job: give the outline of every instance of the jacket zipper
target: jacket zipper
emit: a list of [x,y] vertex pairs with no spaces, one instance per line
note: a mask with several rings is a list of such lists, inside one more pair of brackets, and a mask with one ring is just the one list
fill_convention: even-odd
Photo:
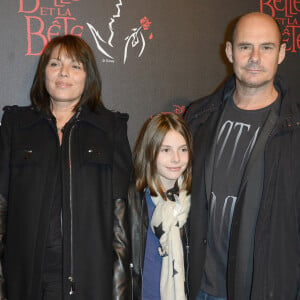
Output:
[[[141,255],[142,251],[142,242],[144,237],[143,232],[143,216],[144,200],[146,199],[143,199],[141,206],[141,222],[140,227],[141,237],[139,245],[140,245],[139,254],[139,265],[141,276],[141,282],[142,280],[141,288],[141,292],[142,294],[143,280],[143,274],[142,259]],[[134,266],[132,261],[130,264],[131,282],[131,299],[133,300],[134,298],[134,287],[133,280],[134,282],[133,273]],[[140,299],[142,296],[142,295],[138,295],[141,296]]]
[[[140,265],[141,279],[141,298],[142,300],[143,283],[143,269],[142,252],[142,242],[144,242],[144,236],[143,225],[144,203],[146,200],[145,198],[146,196],[144,192],[143,199],[141,209],[141,224],[140,228],[141,232],[141,241],[140,246],[139,261]],[[145,244],[146,246],[146,242],[145,240]],[[145,248],[144,246],[143,248]],[[147,216],[148,218],[148,215]]]
[[73,238],[73,201],[72,180],[72,164],[71,153],[72,153],[71,149],[72,133],[76,124],[75,122],[71,127],[70,131],[68,143],[69,149],[69,186],[70,192],[69,190],[70,200],[69,204],[70,212],[70,274],[68,278],[68,279],[70,283],[70,289],[69,294],[74,296],[75,292],[75,288],[74,269],[74,259]]
[[133,281],[133,263],[131,262],[129,266],[130,268],[131,282],[131,300],[135,299],[134,298],[133,294],[134,296],[133,289],[134,288]]
[[186,267],[185,276],[186,274],[185,283],[187,291],[187,295],[191,294],[189,292],[189,285],[188,287],[189,278],[188,273],[189,275],[189,246],[190,248],[189,243],[189,239],[187,231],[186,224],[184,226],[184,231],[186,238],[186,246],[185,244],[186,250]]

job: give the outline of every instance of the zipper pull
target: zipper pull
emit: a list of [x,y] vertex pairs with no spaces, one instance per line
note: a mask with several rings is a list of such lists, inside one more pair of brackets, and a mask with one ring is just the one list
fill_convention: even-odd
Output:
[[30,159],[31,156],[33,151],[31,150],[24,150],[24,159],[26,160]]
[[68,279],[70,281],[71,285],[69,293],[71,295],[75,294],[75,282],[73,277],[71,276],[69,276]]
[[188,255],[189,253],[189,246],[190,245],[186,244],[186,249]]

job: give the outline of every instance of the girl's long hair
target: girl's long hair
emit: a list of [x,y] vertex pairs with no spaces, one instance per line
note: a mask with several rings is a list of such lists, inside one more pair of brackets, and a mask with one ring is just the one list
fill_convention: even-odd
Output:
[[166,135],[170,130],[174,130],[184,137],[188,150],[189,159],[187,167],[181,176],[183,176],[182,189],[185,189],[189,195],[191,188],[192,158],[192,151],[193,147],[192,142],[192,136],[190,131],[184,120],[178,114],[172,113],[164,114],[160,113],[160,114],[155,115],[150,119],[146,121],[141,130],[138,137],[133,153],[135,176],[137,191],[142,191],[147,187],[148,187],[152,196],[157,196],[155,189],[155,187],[164,200],[166,199],[160,179],[157,173],[157,167],[156,163],[158,154],[160,150],[163,141]]

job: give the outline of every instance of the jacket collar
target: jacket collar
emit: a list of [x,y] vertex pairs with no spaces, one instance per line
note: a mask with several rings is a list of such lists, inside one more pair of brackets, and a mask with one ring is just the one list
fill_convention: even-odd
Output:
[[290,130],[297,127],[299,128],[300,126],[300,106],[298,105],[297,104],[296,95],[286,88],[283,81],[281,77],[277,75],[274,80],[274,84],[277,90],[280,91],[281,95],[281,103],[279,113],[279,118],[277,127],[275,128],[275,132],[287,129]]
[[219,110],[223,105],[231,94],[232,94],[235,89],[235,76],[231,75],[226,81],[224,85],[219,89],[215,92],[209,96],[204,98],[197,101],[198,102],[200,101],[201,105],[193,106],[197,109],[193,113],[191,117],[191,120],[195,119],[199,119],[201,123],[202,122],[205,122],[210,113]]
[[[291,92],[285,85],[282,78],[278,75],[276,75],[274,81],[275,88],[281,93],[281,103],[279,111],[279,117],[278,124],[276,130],[291,129],[296,127],[300,128],[300,109],[299,104],[297,107],[296,95]],[[231,75],[222,87],[221,89],[220,89],[209,97],[205,99],[206,103],[200,106],[200,109],[194,114],[193,118],[201,118],[204,122],[208,113],[215,111],[221,108],[235,89],[235,75]]]
[[99,108],[96,112],[91,111],[89,107],[85,105],[80,108],[81,109],[80,113],[78,117],[78,121],[85,122],[90,124],[101,129],[106,132],[111,130],[112,124],[114,124],[113,113],[111,112],[103,106]]
[[[85,106],[80,107],[75,114],[75,118],[78,121],[86,122],[105,131],[105,132],[110,130],[112,124],[112,120],[113,114],[108,110],[104,107],[99,108],[97,112],[92,112],[87,105],[83,105]],[[35,106],[31,106],[26,109],[31,112],[25,114],[20,120],[20,127],[29,127],[34,125],[44,120],[50,121],[54,120],[54,115],[50,114],[44,110],[38,110]]]
[[38,110],[36,107],[32,106],[24,108],[24,110],[25,112],[19,120],[20,124],[20,126],[25,128],[36,124],[37,123],[41,122],[44,119],[51,119],[51,117],[50,115],[46,115],[46,112]]

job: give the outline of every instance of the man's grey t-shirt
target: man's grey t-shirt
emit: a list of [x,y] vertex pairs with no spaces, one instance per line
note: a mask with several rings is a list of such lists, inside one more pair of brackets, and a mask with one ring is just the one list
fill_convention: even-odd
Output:
[[227,298],[226,279],[228,250],[231,224],[240,185],[243,174],[253,148],[270,110],[273,104],[265,108],[256,110],[240,110],[234,103],[232,97],[228,101],[223,113],[222,118],[216,138],[216,149],[215,153],[211,196],[209,202],[209,221],[208,244],[204,272],[201,284],[201,289],[207,293],[214,296],[223,298]]

